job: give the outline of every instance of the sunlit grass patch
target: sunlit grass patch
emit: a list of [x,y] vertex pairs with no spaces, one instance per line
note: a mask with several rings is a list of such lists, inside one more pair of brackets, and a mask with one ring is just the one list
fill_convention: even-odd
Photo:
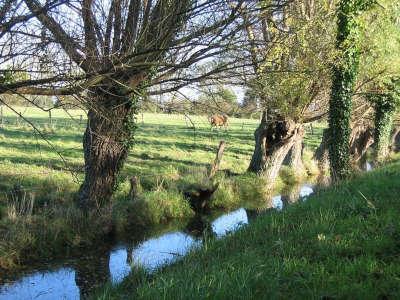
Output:
[[162,223],[178,218],[187,218],[193,215],[194,213],[191,209],[189,204],[180,191],[172,189],[166,190],[162,188],[159,190],[151,191],[147,191],[139,195],[129,206],[130,215],[128,212],[128,219],[132,220],[136,224],[147,226]]

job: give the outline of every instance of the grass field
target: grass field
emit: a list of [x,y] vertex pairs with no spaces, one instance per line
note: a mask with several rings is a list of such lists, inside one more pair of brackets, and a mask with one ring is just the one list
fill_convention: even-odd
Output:
[[[230,118],[228,130],[211,130],[206,116],[190,116],[190,120],[181,115],[173,115],[144,113],[138,116],[138,128],[136,134],[136,141],[121,174],[121,184],[113,202],[113,215],[84,218],[74,205],[72,200],[79,187],[83,174],[82,136],[85,128],[85,112],[77,110],[52,110],[51,122],[47,113],[35,108],[16,107],[15,109],[36,126],[41,134],[10,110],[3,107],[3,124],[0,132],[0,232],[4,237],[0,242],[0,267],[10,269],[25,261],[61,253],[67,249],[94,243],[102,238],[101,233],[95,233],[93,229],[105,227],[110,217],[117,228],[125,228],[129,222],[145,226],[187,216],[192,213],[179,190],[180,186],[203,181],[207,168],[214,158],[219,141],[224,139],[227,144],[222,163],[220,168],[236,173],[244,173],[248,166],[254,146],[253,133],[257,125],[257,120]],[[245,175],[236,179],[225,179],[222,174],[220,187],[215,200],[215,206],[229,209],[238,205],[238,194],[244,198],[257,198],[257,178]],[[34,197],[33,212],[27,217],[10,219],[9,213],[10,191],[15,184],[22,185],[28,197]],[[133,204],[126,201],[129,187],[126,178],[135,175],[140,176],[140,200]],[[305,142],[310,153],[318,145],[321,137],[322,125],[316,124],[313,135],[307,134]],[[240,185],[248,189],[242,191]]]
[[396,161],[389,165],[365,174],[352,180],[316,193],[306,201],[295,204],[281,212],[274,211],[267,215],[259,217],[255,222],[222,240],[211,240],[202,249],[194,251],[176,264],[169,266],[150,276],[144,273],[136,272],[117,287],[108,286],[95,295],[95,299],[400,299],[400,221],[399,217],[400,209],[399,193],[400,189],[400,163],[398,155]]
[[[253,132],[257,125],[257,120],[229,118],[230,125],[228,130],[211,130],[206,116],[190,116],[191,120],[195,124],[195,128],[191,128],[191,123],[182,115],[170,115],[145,113],[138,116],[139,127],[136,134],[136,141],[121,176],[137,175],[141,177],[150,176],[161,176],[186,169],[202,168],[208,166],[214,158],[216,149],[220,140],[225,140],[227,144],[221,168],[230,170],[236,173],[243,173],[248,166],[254,146]],[[70,110],[66,112],[60,109],[52,111],[52,126],[47,113],[35,108],[15,108],[20,112],[40,130],[51,144],[47,143],[34,129],[9,110],[4,109],[5,124],[0,131],[1,188],[5,188],[16,182],[23,184],[26,188],[41,186],[50,179],[63,185],[67,182],[76,189],[76,175],[80,180],[83,163],[82,136],[85,125],[85,118],[80,122],[80,116],[84,116],[84,111]],[[318,145],[321,135],[321,128],[316,126],[314,135],[306,135],[305,144],[312,150]],[[74,176],[68,170],[76,171]]]

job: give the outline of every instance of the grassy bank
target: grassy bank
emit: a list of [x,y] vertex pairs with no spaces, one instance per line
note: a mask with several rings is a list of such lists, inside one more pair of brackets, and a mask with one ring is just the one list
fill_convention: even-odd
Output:
[[274,298],[293,299],[398,299],[400,295],[400,201],[400,163],[398,160],[387,166],[365,174],[352,180],[316,193],[305,202],[294,205],[282,212],[273,212],[258,218],[255,222],[222,240],[210,241],[201,250],[193,252],[174,265],[167,267],[148,278],[142,273],[133,274],[117,287],[107,287],[94,298],[109,299],[268,299]]
[[[5,107],[3,125],[0,129],[0,237],[0,269],[12,270],[28,261],[52,257],[95,245],[111,232],[121,232],[132,225],[147,227],[175,219],[191,217],[193,212],[182,195],[182,189],[193,184],[210,184],[207,179],[207,168],[214,158],[219,140],[225,140],[227,145],[220,169],[242,174],[247,168],[253,149],[253,132],[257,125],[257,120],[231,118],[229,130],[211,130],[206,116],[190,116],[195,128],[184,116],[146,113],[138,115],[138,127],[135,138],[135,143],[120,177],[121,184],[111,204],[111,209],[86,217],[76,208],[73,199],[83,177],[83,166],[82,137],[85,127],[85,113],[79,110],[52,110],[51,122],[48,114],[35,108],[17,107],[17,111],[35,125],[45,138]],[[263,188],[253,177],[246,175],[230,178],[222,172],[217,176],[220,186],[213,200],[212,207],[230,209],[238,206],[248,199],[259,199]],[[138,176],[140,180],[138,200],[134,202],[128,200],[129,185],[127,178],[134,175]],[[322,128],[317,126],[313,135],[308,135],[305,141],[310,152],[318,145]],[[14,197],[13,188],[16,184],[23,187],[23,197]],[[14,203],[25,203],[25,207],[16,207]]]

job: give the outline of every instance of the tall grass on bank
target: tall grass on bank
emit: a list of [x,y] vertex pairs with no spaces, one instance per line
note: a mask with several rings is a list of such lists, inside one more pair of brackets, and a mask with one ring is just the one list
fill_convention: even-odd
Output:
[[398,299],[400,295],[399,283],[400,273],[400,163],[396,162],[325,190],[320,190],[305,202],[295,204],[281,212],[274,212],[260,217],[253,223],[235,233],[221,240],[209,241],[206,247],[191,253],[176,264],[166,267],[151,276],[138,281],[135,274],[130,275],[122,284],[116,287],[109,286],[95,296],[105,299],[314,299]]
[[34,204],[34,193],[27,193],[26,191],[20,190],[16,188],[7,195],[7,215],[10,220],[14,220],[19,217],[23,217],[28,218],[32,215]]
[[112,229],[111,219],[108,212],[84,214],[74,206],[64,207],[54,207],[48,208],[40,214],[35,214],[27,218],[19,216],[13,219],[3,219],[0,224],[0,270],[12,270],[29,261],[31,263],[38,259],[48,260],[50,258],[55,258],[68,254],[78,253],[83,248],[92,246],[103,242],[104,238],[109,234]]

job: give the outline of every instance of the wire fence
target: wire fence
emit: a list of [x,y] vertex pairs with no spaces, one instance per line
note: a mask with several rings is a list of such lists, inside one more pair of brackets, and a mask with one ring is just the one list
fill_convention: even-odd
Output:
[[[84,111],[80,114],[76,114],[76,109],[74,114],[65,109],[61,111],[67,115],[60,118],[59,113],[53,113],[53,110],[45,111],[41,111],[40,115],[32,116],[28,110],[30,108],[18,107],[13,114],[14,115],[5,114],[4,105],[0,105],[0,126],[5,125],[23,125],[25,120],[34,121],[36,125],[51,126],[66,126],[77,125],[82,126],[86,125],[87,119],[86,115]],[[190,115],[185,113],[183,114],[164,114],[166,113],[155,114],[149,113],[152,117],[145,116],[146,113],[141,112],[137,115],[136,119],[138,125],[156,125],[158,121],[160,126],[166,120],[168,124],[174,121],[174,125],[181,125],[185,124],[186,127],[191,128],[211,128],[210,119],[206,116]],[[248,122],[246,118],[240,121],[240,119],[235,119],[235,121],[231,124],[229,119],[228,125],[229,124],[228,128],[233,126],[236,129],[240,128],[243,130],[248,127],[252,128],[256,127],[255,123]],[[157,120],[154,123],[154,117]]]
[[26,124],[25,119],[27,119],[33,122],[37,125],[42,126],[55,127],[67,127],[86,126],[86,118],[82,115],[75,115],[70,118],[62,118],[50,116],[48,118],[42,117],[29,117],[24,116],[23,112],[20,112],[20,115],[10,116],[5,116],[2,114],[0,109],[0,127],[6,127],[7,125],[16,126],[21,126]]

